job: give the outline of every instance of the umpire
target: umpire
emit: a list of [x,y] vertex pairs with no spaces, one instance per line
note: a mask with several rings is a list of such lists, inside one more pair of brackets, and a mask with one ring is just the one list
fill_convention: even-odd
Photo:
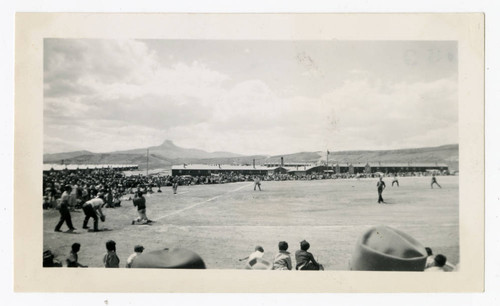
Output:
[[98,217],[104,222],[105,220],[105,216],[102,212],[102,207],[104,206],[104,202],[102,193],[100,193],[99,197],[90,200],[84,203],[83,207],[82,207],[85,214],[85,218],[83,224],[83,229],[89,229],[88,224],[90,218],[93,218],[93,226],[94,232],[99,232],[98,225]]

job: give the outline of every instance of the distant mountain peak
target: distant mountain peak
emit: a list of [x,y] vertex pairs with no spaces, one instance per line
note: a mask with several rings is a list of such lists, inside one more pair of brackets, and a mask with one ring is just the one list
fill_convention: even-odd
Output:
[[160,146],[165,147],[170,147],[175,146],[173,142],[170,140],[166,139]]

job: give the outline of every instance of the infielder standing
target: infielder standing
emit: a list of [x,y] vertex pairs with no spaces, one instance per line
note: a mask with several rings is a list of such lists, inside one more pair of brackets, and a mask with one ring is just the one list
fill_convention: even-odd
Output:
[[254,179],[254,192],[258,186],[259,190],[260,192],[261,190],[261,180],[259,176],[255,176]]
[[386,186],[385,181],[384,183],[383,178],[381,175],[380,178],[378,182],[377,181],[378,197],[378,203],[384,203],[384,201],[382,197],[382,193],[384,190]]
[[431,184],[431,188],[433,189],[433,185],[436,184],[440,189],[441,187],[437,181],[435,175],[436,174],[432,174]]

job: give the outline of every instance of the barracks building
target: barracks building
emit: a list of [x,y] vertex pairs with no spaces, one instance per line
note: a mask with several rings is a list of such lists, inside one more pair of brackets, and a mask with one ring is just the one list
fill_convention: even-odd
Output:
[[262,175],[285,174],[295,175],[299,176],[315,174],[342,174],[346,173],[351,174],[366,174],[379,172],[384,173],[413,172],[442,171],[449,171],[448,165],[441,163],[383,163],[379,162],[359,163],[334,163],[328,166],[324,165],[314,165],[306,163],[283,163],[283,159],[281,164],[271,163],[261,166],[251,165],[226,165],[218,164],[214,165],[198,164],[190,164],[176,165],[172,166],[172,176],[186,175],[199,176],[209,176],[213,174],[231,174],[229,173],[248,175]]
[[139,165],[121,164],[43,164],[43,172],[58,171],[65,171],[72,172],[82,170],[110,169],[109,168],[117,170],[125,171],[132,170],[137,170]]

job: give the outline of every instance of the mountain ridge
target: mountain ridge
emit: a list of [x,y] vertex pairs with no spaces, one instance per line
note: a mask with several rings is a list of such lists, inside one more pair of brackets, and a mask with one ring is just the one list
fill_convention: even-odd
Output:
[[[188,163],[219,164],[252,164],[254,159],[257,164],[272,163],[279,163],[282,156],[286,162],[326,163],[328,153],[320,151],[275,155],[244,155],[228,152],[209,152],[197,149],[177,147],[171,140],[165,140],[162,144],[146,148],[117,151],[106,153],[95,153],[85,150],[48,154],[44,154],[44,163],[89,164],[136,164],[145,169],[148,163],[150,169],[166,167],[176,164]],[[448,144],[443,146],[387,150],[362,150],[332,151],[328,156],[329,163],[388,162],[434,162],[447,163],[451,169],[458,170],[459,158],[459,144]],[[146,153],[149,148],[149,161]]]

